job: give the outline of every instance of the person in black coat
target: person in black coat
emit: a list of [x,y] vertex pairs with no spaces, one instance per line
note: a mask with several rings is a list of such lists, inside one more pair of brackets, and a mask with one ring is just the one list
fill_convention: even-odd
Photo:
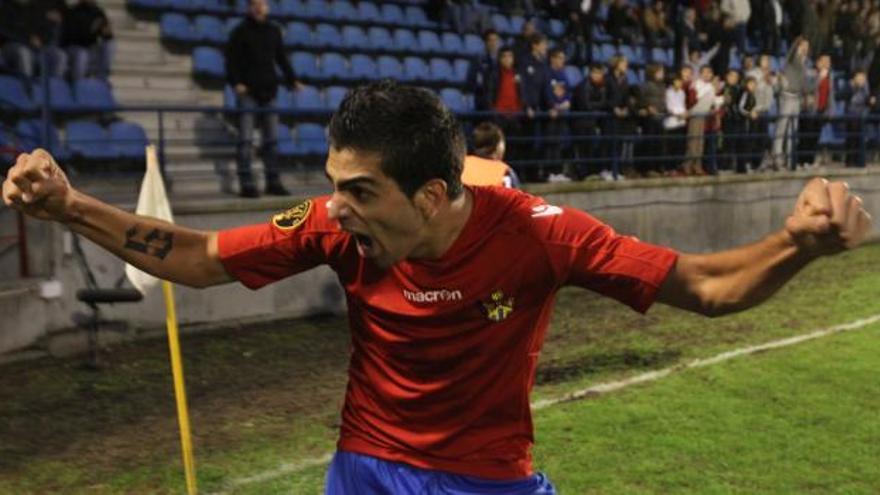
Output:
[[497,71],[498,61],[498,51],[500,47],[500,35],[494,30],[487,30],[483,35],[485,49],[484,53],[470,62],[467,79],[469,87],[473,89],[475,110],[482,111],[491,110],[494,100],[490,99],[489,88],[491,84],[491,80]]
[[[268,20],[269,5],[266,0],[249,0],[249,15],[232,32],[226,48],[226,62],[227,82],[236,92],[239,108],[248,109],[273,106],[280,82],[275,65],[281,68],[286,84],[299,88],[292,68],[284,52],[281,28]],[[237,170],[241,197],[259,197],[251,169],[251,151],[255,116],[260,120],[266,186],[265,193],[275,195],[289,195],[288,191],[282,185],[276,159],[278,120],[277,113],[254,113],[246,112],[240,114]]]
[[[598,161],[602,155],[602,144],[599,138],[601,117],[597,116],[581,116],[574,119],[572,124],[574,132],[577,157],[579,161],[578,171],[581,178],[598,173],[602,170],[608,169],[607,163]],[[609,110],[608,101],[608,90],[605,80],[605,72],[603,66],[599,64],[595,64],[590,67],[589,75],[573,91],[572,106],[574,112],[585,113],[604,113]]]
[[91,76],[108,79],[110,74],[112,58],[115,51],[114,35],[110,21],[103,9],[96,4],[94,0],[80,0],[77,4],[64,11],[62,23],[61,45],[66,49],[70,65],[70,75],[73,80]]

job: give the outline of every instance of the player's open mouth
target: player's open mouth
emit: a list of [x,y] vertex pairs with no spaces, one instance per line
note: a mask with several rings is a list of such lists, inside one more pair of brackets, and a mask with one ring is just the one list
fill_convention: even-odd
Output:
[[358,251],[361,256],[368,257],[374,255],[375,247],[372,238],[366,235],[352,232],[357,244]]

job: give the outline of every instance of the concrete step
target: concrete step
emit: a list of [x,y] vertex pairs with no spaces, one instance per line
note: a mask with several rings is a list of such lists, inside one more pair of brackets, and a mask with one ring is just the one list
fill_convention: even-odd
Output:
[[177,90],[189,90],[198,89],[191,77],[169,74],[165,74],[157,76],[149,76],[141,74],[125,74],[114,71],[110,79],[114,90],[125,88],[160,89]]
[[159,62],[150,64],[123,59],[118,59],[114,62],[113,69],[113,74],[118,74],[131,75],[136,74],[148,76],[174,76],[184,78],[191,78],[192,70],[192,57],[186,57],[179,60],[166,58],[164,62]]

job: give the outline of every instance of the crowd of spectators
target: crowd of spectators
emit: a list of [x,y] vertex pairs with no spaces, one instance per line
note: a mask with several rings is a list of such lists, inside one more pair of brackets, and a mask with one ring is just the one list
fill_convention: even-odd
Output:
[[41,50],[46,52],[46,74],[51,77],[66,77],[72,80],[88,77],[108,79],[114,50],[113,33],[110,21],[103,9],[96,4],[95,0],[78,0],[69,6],[64,0],[0,0],[0,70],[30,78],[35,77],[42,66],[40,61]]
[[[559,1],[547,0],[502,7],[523,13],[536,8],[567,22],[566,36],[549,42],[542,32],[548,27],[538,20],[525,22],[521,34],[507,44],[493,29],[483,31],[487,52],[472,65],[469,83],[474,92],[476,111],[490,112],[508,137],[508,156],[525,180],[567,180],[595,176],[610,179],[614,168],[639,176],[718,174],[719,169],[740,173],[814,166],[823,160],[817,153],[823,130],[837,116],[851,119],[838,127],[846,137],[847,163],[863,163],[858,146],[868,128],[856,117],[878,111],[877,98],[880,87],[880,0],[613,0]],[[618,54],[609,61],[595,61],[594,31],[604,31]],[[445,2],[437,2],[440,15],[452,8],[481,13],[488,2]],[[449,23],[454,28],[472,32],[485,27],[480,14],[468,25]],[[672,52],[675,60],[655,64],[653,47]],[[584,76],[577,85],[563,67],[573,64]],[[645,54],[638,62],[624,55],[633,47]],[[635,79],[634,68],[645,75]]]

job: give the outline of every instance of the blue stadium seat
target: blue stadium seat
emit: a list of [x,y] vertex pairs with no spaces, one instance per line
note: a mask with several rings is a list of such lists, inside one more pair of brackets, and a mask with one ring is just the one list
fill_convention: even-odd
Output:
[[411,26],[418,27],[433,27],[434,23],[429,20],[426,15],[424,9],[420,6],[411,5],[406,7],[404,12],[406,23]]
[[221,78],[225,77],[225,63],[223,54],[218,49],[209,47],[197,47],[193,52],[193,72],[197,75],[217,78]]
[[[72,108],[76,105],[72,90],[66,81],[60,78],[53,78],[49,79],[49,87],[48,89],[50,108]],[[43,96],[43,88],[40,81],[35,81],[32,87],[33,103],[38,106],[42,106],[45,99]]]
[[325,103],[327,108],[334,111],[338,108],[340,104],[348,92],[347,88],[339,86],[330,86],[325,89]]
[[314,37],[315,45],[319,47],[332,48],[341,48],[343,45],[341,34],[335,25],[324,23],[316,25],[314,32]]
[[296,126],[296,146],[297,154],[307,155],[310,154],[326,154],[328,150],[328,144],[325,130],[321,125],[312,123],[303,123]]
[[497,32],[503,35],[517,34],[517,31],[512,29],[509,20],[505,14],[499,13],[495,13],[491,15],[491,20],[492,24]]
[[431,73],[429,67],[421,57],[412,56],[404,57],[404,80],[411,82],[419,82],[431,80]]
[[452,88],[443,88],[440,92],[440,97],[444,104],[453,112],[461,112],[467,110],[463,94],[458,89]]
[[[26,119],[18,122],[15,127],[15,133],[19,138],[20,151],[24,151],[28,152],[39,147],[43,147],[42,136],[42,122],[38,119]],[[59,138],[58,131],[54,126],[50,124],[48,130],[48,149],[53,156],[59,161],[63,161],[70,158],[70,153],[62,146]]]
[[401,49],[406,49],[409,51],[421,52],[421,48],[418,40],[412,30],[404,29],[395,29],[393,35],[394,44]]
[[342,33],[342,43],[345,48],[350,49],[363,49],[371,46],[370,40],[367,35],[361,27],[348,25],[343,28]]
[[438,81],[454,82],[455,77],[455,73],[451,63],[446,58],[432,58],[429,63],[432,79]]
[[312,19],[333,19],[333,13],[329,4],[323,0],[307,0],[304,2],[302,15],[307,18]]
[[377,78],[378,71],[375,63],[371,57],[363,54],[353,54],[350,59],[351,70],[350,73],[351,78],[355,80],[372,80]]
[[160,18],[160,33],[163,38],[176,41],[187,42],[192,42],[198,40],[198,35],[192,27],[188,19],[185,15],[177,13],[164,13]]
[[300,17],[302,13],[306,10],[306,8],[301,0],[282,0],[280,6],[280,11],[283,16],[288,17]]
[[405,25],[406,23],[404,13],[400,6],[392,3],[382,4],[381,11],[381,19],[384,23],[398,25]]
[[550,19],[549,28],[549,33],[550,37],[557,38],[562,37],[565,33],[565,26],[560,20],[556,19]]
[[378,7],[375,3],[364,1],[358,3],[358,15],[361,20],[373,23],[380,21],[382,18],[381,13]]
[[378,64],[377,62],[379,78],[382,79],[388,78],[396,80],[401,80],[403,77],[403,70],[399,60],[394,57],[383,55],[378,58]]
[[334,18],[338,21],[354,21],[358,19],[359,15],[359,9],[346,0],[334,0],[332,4],[332,10]]
[[279,156],[286,157],[294,156],[296,153],[296,145],[291,134],[290,128],[283,123],[279,123],[277,129],[277,152]]
[[240,17],[231,17],[226,19],[226,24],[225,29],[229,36],[232,32],[244,19]]
[[110,139],[118,154],[121,158],[132,159],[140,159],[144,157],[145,153],[145,146],[149,143],[144,129],[140,125],[130,122],[118,121],[111,124],[108,129]]
[[603,44],[601,48],[602,60],[609,62],[617,54],[613,45],[611,44]]
[[89,121],[72,121],[67,124],[66,129],[66,135],[67,147],[74,156],[92,160],[100,160],[113,159],[118,157],[118,153],[116,148],[110,141],[109,133],[97,123]]
[[232,11],[232,6],[225,0],[202,0],[202,5],[204,10],[211,13],[218,15],[226,15]]
[[652,62],[665,65],[671,65],[671,62],[667,58],[667,53],[665,49],[657,47],[654,47],[651,52],[651,56]]
[[304,85],[293,93],[293,103],[295,109],[302,110],[321,110],[325,109],[325,103],[319,90],[313,86]]
[[105,80],[94,78],[88,78],[75,81],[73,89],[74,97],[77,107],[85,107],[97,110],[110,110],[116,107],[116,103],[109,85]]
[[450,32],[444,32],[441,37],[442,49],[445,53],[458,55],[466,53],[465,47],[461,37],[458,34]]
[[466,59],[459,58],[454,60],[453,65],[453,71],[454,77],[452,81],[458,83],[462,84],[466,82],[470,65],[470,61]]
[[373,26],[368,29],[369,46],[373,49],[384,51],[392,49],[395,45],[394,39],[392,37],[390,32],[384,27]]
[[307,52],[294,52],[291,56],[291,64],[295,73],[298,77],[313,78],[319,78],[321,74],[315,55]]
[[348,63],[345,57],[338,53],[329,52],[322,55],[321,60],[321,77],[324,79],[345,79],[350,77],[350,73],[348,67]]
[[226,41],[227,35],[224,22],[217,17],[206,15],[200,15],[195,18],[194,29],[198,40],[203,42],[222,43]]
[[295,21],[289,23],[286,28],[284,36],[284,43],[286,47],[309,47],[314,45],[314,42],[312,38],[312,32],[310,26],[303,22]]
[[630,68],[627,71],[627,80],[630,85],[636,85],[640,84],[640,81],[638,75],[635,71],[634,69]]
[[195,12],[198,8],[198,4],[193,0],[166,0],[166,7],[171,10],[183,12]]
[[295,109],[294,96],[293,92],[286,87],[280,86],[278,89],[274,103],[274,108],[283,111],[287,111]]
[[569,83],[573,86],[576,86],[582,82],[584,78],[584,74],[582,70],[577,67],[572,65],[565,66],[565,73]]
[[622,45],[618,48],[620,49],[620,54],[627,58],[630,64],[636,63],[637,56],[634,48],[628,45]]
[[511,15],[509,18],[509,22],[510,26],[514,33],[520,33],[525,22],[525,18],[520,15]]
[[158,9],[166,7],[167,2],[164,0],[129,0],[128,5],[135,8],[152,9]]
[[439,37],[435,32],[426,30],[420,30],[418,33],[418,45],[421,51],[420,52],[437,54],[444,53],[444,50]]
[[470,55],[474,56],[478,56],[483,54],[485,50],[485,46],[483,40],[479,36],[470,33],[465,35],[464,40],[464,52]]
[[226,109],[235,109],[237,106],[237,101],[238,99],[234,89],[228,84],[224,86],[223,95],[223,107]]

